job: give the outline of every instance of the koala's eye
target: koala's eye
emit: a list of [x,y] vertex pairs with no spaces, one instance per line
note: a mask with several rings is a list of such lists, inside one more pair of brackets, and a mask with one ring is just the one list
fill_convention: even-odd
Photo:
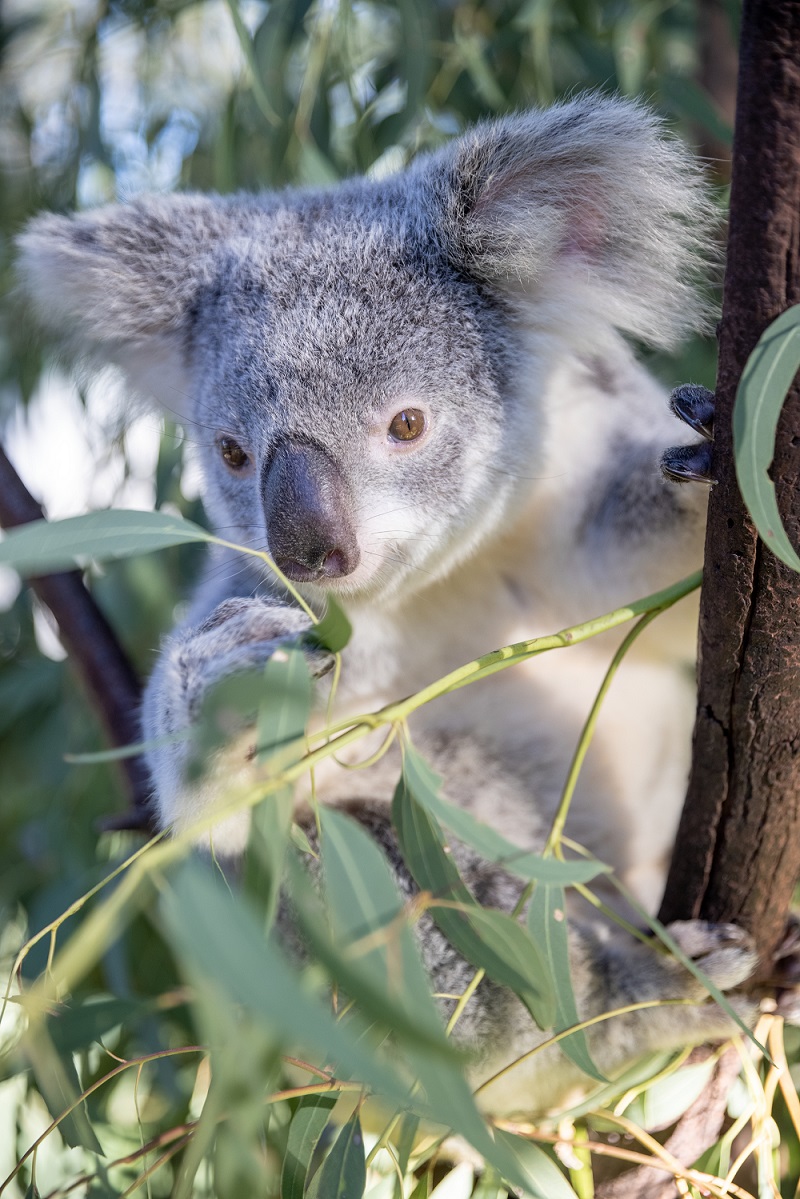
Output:
[[219,447],[222,457],[226,463],[232,470],[239,471],[248,465],[250,460],[249,457],[239,444],[232,438],[224,437],[219,440]]
[[406,442],[416,439],[424,432],[426,423],[424,413],[418,409],[406,408],[394,416],[389,426],[389,435],[393,440]]

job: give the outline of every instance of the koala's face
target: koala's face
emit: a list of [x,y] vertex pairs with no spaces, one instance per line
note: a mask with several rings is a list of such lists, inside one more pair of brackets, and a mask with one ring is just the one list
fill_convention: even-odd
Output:
[[82,353],[120,365],[140,392],[155,395],[173,410],[189,398],[187,419],[203,449],[208,511],[223,536],[270,550],[289,576],[357,595],[410,587],[440,576],[499,528],[511,502],[531,490],[542,433],[537,403],[550,362],[625,331],[652,345],[670,347],[702,314],[692,281],[715,216],[693,163],[650,114],[634,103],[590,95],[550,109],[483,124],[383,184],[357,179],[325,192],[226,198],[196,196],[151,197],[70,218],[42,216],[21,237],[20,276],[42,322]]
[[250,239],[220,247],[215,276],[199,302],[190,344],[197,439],[202,443],[206,498],[213,520],[226,538],[268,550],[289,579],[326,585],[347,595],[393,591],[423,585],[441,574],[496,526],[512,492],[523,438],[529,443],[536,430],[519,428],[509,399],[514,352],[503,309],[445,263],[430,244],[372,226],[367,233],[357,219],[322,215],[312,222],[290,209],[270,215]]

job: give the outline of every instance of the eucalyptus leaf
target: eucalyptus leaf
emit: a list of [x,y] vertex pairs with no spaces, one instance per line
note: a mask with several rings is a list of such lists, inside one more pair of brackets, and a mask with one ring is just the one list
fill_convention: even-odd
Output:
[[0,544],[0,564],[11,566],[24,575],[40,574],[73,568],[89,559],[106,560],[128,557],[186,543],[215,540],[214,536],[194,523],[179,516],[160,512],[121,510],[105,510],[57,521],[36,521],[10,530]]
[[565,885],[589,882],[600,874],[609,872],[610,867],[591,858],[567,862],[551,858],[546,858],[515,845],[489,826],[477,820],[470,812],[447,801],[440,795],[442,781],[422,756],[410,745],[404,751],[403,771],[405,784],[416,800],[439,822],[444,825],[462,841],[487,858],[527,881],[544,882]]
[[523,1137],[500,1130],[495,1131],[496,1140],[515,1160],[518,1172],[522,1174],[524,1179],[524,1193],[538,1199],[578,1199],[574,1190],[552,1157],[544,1150]]
[[777,504],[775,486],[768,473],[773,458],[778,420],[787,394],[800,367],[800,305],[795,305],[783,313],[765,330],[747,361],[739,384],[733,414],[734,450],[737,477],[742,496],[760,536],[778,557],[796,571],[800,571],[800,557],[788,538]]
[[418,886],[439,901],[460,904],[460,910],[434,903],[432,914],[437,924],[454,947],[475,966],[484,969],[493,980],[511,988],[525,1004],[540,1027],[549,1028],[555,1011],[553,993],[546,967],[535,945],[521,925],[503,913],[480,908],[465,885],[452,858],[446,853],[442,833],[436,821],[416,799],[408,780],[404,763],[404,772],[395,792],[392,809],[392,816],[405,861]]
[[283,1046],[303,1046],[334,1060],[384,1096],[404,1106],[409,1094],[408,1086],[345,1025],[335,1020],[328,1008],[306,989],[275,944],[267,940],[247,904],[236,897],[198,860],[187,860],[171,875],[171,885],[162,898],[162,910],[166,932],[177,953],[201,975],[210,979],[228,1000],[243,1005]]
[[[558,1032],[580,1022],[573,990],[569,960],[568,925],[566,917],[566,897],[562,887],[539,884],[534,892],[527,911],[527,924],[530,935],[542,952],[554,983],[555,1003],[554,1031]],[[560,1048],[583,1072],[599,1082],[608,1081],[592,1060],[584,1030],[579,1030],[559,1042]]]
[[352,627],[346,614],[332,595],[327,595],[326,608],[323,618],[305,634],[305,639],[309,642],[333,653],[338,653],[349,643],[352,633]]
[[281,1177],[281,1199],[303,1199],[316,1148],[330,1121],[331,1114],[337,1100],[333,1095],[320,1094],[304,1096],[300,1099],[289,1128],[286,1150],[283,1161]]
[[307,1193],[309,1199],[362,1199],[366,1184],[366,1170],[364,1142],[359,1118],[357,1112],[341,1129],[332,1147],[319,1170],[312,1180]]
[[262,687],[256,721],[256,751],[258,760],[263,762],[272,752],[304,736],[312,702],[312,683],[305,655],[299,649],[289,649],[277,651],[265,664],[262,678]]

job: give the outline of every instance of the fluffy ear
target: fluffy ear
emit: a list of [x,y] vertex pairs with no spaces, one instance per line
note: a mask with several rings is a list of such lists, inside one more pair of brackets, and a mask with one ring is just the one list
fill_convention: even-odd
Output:
[[143,393],[156,396],[170,409],[179,409],[188,389],[184,371],[184,348],[192,311],[201,290],[212,278],[214,249],[223,233],[223,205],[213,200],[190,195],[147,198],[125,206],[114,206],[71,217],[43,215],[34,219],[19,239],[18,273],[23,292],[30,300],[42,327],[62,340],[73,353],[121,366],[134,386]]
[[550,302],[575,322],[599,312],[603,321],[655,345],[670,346],[689,330],[704,325],[704,306],[695,287],[708,257],[715,216],[700,170],[688,151],[665,131],[660,121],[639,103],[588,94],[564,104],[479,125],[427,163],[428,179],[433,188],[435,222],[451,259],[466,272],[490,284]]

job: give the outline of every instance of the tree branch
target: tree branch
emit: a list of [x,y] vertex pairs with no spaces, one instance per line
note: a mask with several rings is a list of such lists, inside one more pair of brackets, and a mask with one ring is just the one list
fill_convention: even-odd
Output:
[[[800,578],[758,541],[735,484],[731,414],[741,371],[760,334],[775,317],[800,299],[800,6],[793,0],[747,0],[743,11],[732,176],[731,210],[716,399],[714,472],[719,481],[710,500],[700,620],[699,692],[690,783],[661,912],[662,921],[699,916],[713,920],[736,920],[756,937],[765,968],[781,936],[800,860]],[[784,521],[795,544],[800,544],[800,390],[796,386],[788,397],[779,426],[772,472]]]
[[[140,740],[138,713],[141,697],[140,683],[114,632],[76,570],[28,579],[30,587],[51,612],[58,625],[61,639],[112,745],[122,747]],[[8,529],[43,517],[42,509],[27,490],[5,453],[0,446],[0,525]],[[121,759],[119,765],[126,782],[132,810],[104,822],[104,828],[148,829],[151,825],[149,810],[150,783],[143,757]]]

